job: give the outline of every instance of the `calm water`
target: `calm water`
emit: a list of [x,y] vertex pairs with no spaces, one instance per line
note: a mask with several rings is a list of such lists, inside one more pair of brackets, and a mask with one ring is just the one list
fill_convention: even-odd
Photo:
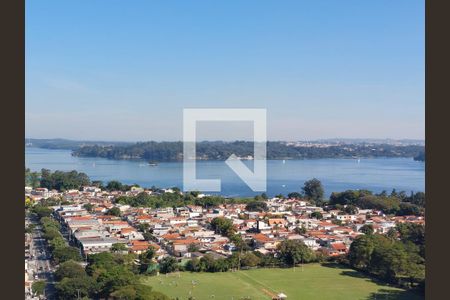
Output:
[[[300,191],[304,181],[315,177],[322,181],[327,195],[334,191],[342,191],[348,189],[368,189],[377,192],[384,190],[391,191],[394,187],[398,191],[425,191],[425,163],[415,161],[411,158],[375,158],[373,159],[361,159],[359,164],[356,159],[323,159],[286,161],[283,165],[283,161],[273,160],[267,162],[267,186],[269,195],[284,194],[294,191]],[[182,163],[176,162],[160,163],[156,166],[143,166],[141,161],[110,160],[101,158],[83,158],[71,156],[71,151],[65,150],[53,150],[34,148],[26,148],[25,156],[26,166],[35,172],[45,168],[52,170],[76,170],[88,174],[92,180],[101,180],[105,182],[112,180],[117,180],[129,184],[135,183],[146,187],[155,186],[164,188],[176,186],[182,188]],[[222,194],[230,196],[247,196],[256,195],[245,184],[224,162],[215,161],[197,162],[197,178],[220,178],[222,182]],[[247,162],[250,166],[253,162]]]

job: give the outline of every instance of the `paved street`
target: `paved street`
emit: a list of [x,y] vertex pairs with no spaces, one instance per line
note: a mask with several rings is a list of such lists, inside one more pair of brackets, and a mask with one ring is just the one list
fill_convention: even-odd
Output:
[[[30,252],[29,258],[27,262],[28,266],[28,273],[29,279],[34,281],[41,280],[46,280],[48,284],[45,293],[45,299],[53,299],[55,294],[54,285],[54,279],[53,274],[54,270],[50,262],[50,253],[47,248],[45,242],[44,238],[42,236],[42,228],[37,222],[32,220],[27,221],[36,225],[35,229],[32,234],[32,241],[30,245]],[[32,299],[31,295],[27,295],[27,299]]]

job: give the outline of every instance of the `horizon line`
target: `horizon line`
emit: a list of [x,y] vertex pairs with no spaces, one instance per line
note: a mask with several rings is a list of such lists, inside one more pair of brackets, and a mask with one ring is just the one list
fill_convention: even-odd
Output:
[[[355,141],[396,141],[400,142],[409,141],[416,141],[425,142],[425,138],[362,138],[340,137],[334,138],[327,138],[305,139],[294,139],[290,140],[282,139],[267,139],[267,142],[309,142],[332,141],[342,141],[346,140]],[[54,138],[43,138],[25,137],[25,140],[62,140],[76,142],[104,142],[127,143],[156,142],[184,142],[180,139],[174,140],[159,140],[155,139],[143,140],[134,140],[130,141],[122,140],[112,140],[90,139],[76,139],[56,137]],[[237,141],[254,142],[253,140],[241,140],[243,139],[226,140],[222,139],[214,140],[206,139],[208,140],[200,140],[196,142],[235,142]]]

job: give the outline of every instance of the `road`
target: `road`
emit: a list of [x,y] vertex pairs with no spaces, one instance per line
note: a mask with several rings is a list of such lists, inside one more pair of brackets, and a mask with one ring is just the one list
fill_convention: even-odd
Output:
[[[50,256],[50,252],[46,245],[45,240],[42,236],[43,232],[41,226],[34,220],[27,220],[28,222],[36,225],[36,226],[32,234],[32,241],[30,247],[30,255],[28,261],[28,272],[29,278],[35,281],[38,280],[45,280],[47,284],[45,292],[45,299],[55,299],[54,274],[53,275],[54,269],[51,263]],[[32,299],[31,296],[27,296],[26,299]]]

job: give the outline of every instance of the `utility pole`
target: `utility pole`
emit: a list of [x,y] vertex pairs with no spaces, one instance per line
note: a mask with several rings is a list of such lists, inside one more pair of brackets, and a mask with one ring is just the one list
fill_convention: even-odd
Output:
[[301,258],[301,270],[303,273],[303,255]]
[[240,250],[238,258],[239,258],[238,261],[238,270],[240,270],[241,255],[242,253],[242,247],[241,250]]

